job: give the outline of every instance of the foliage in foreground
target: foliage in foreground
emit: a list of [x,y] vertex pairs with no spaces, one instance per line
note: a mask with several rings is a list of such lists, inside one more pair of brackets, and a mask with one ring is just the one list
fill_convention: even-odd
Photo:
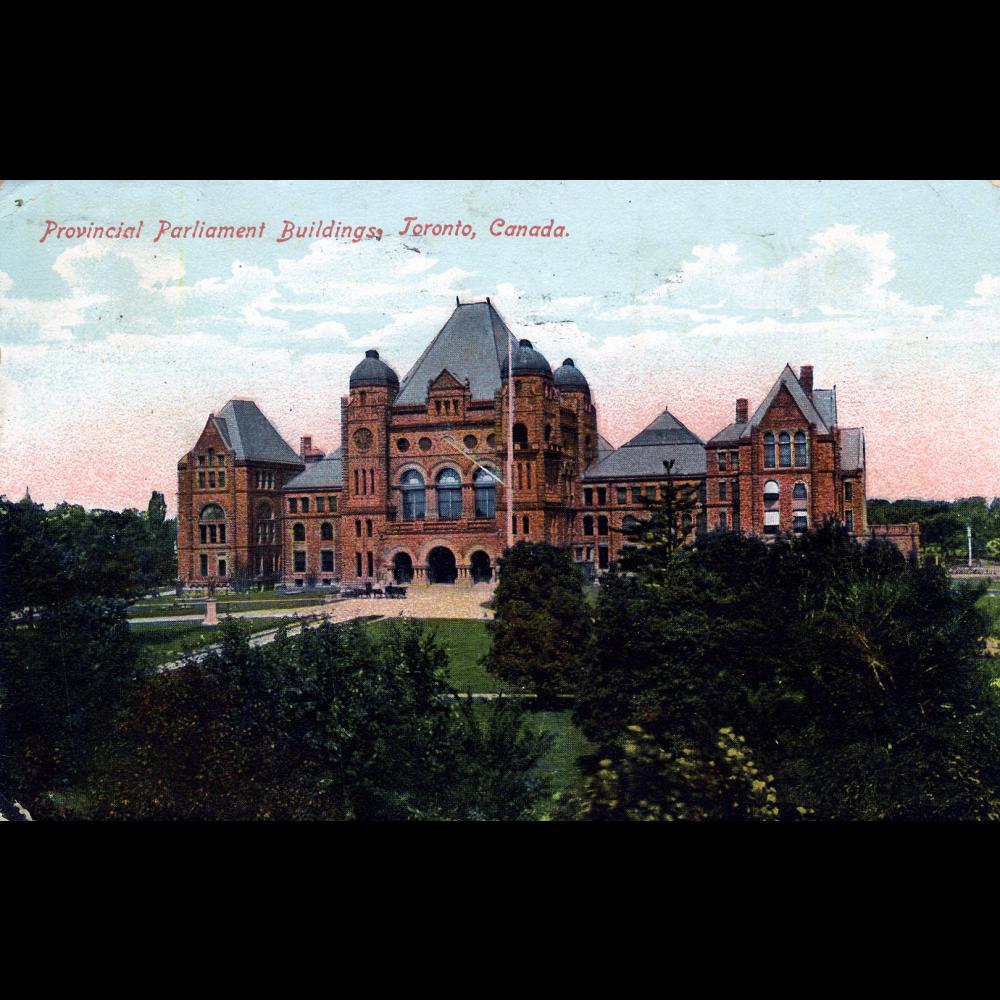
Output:
[[151,678],[138,687],[117,720],[113,739],[107,743],[88,781],[89,815],[95,818],[170,819],[519,819],[531,817],[536,801],[546,793],[546,783],[536,775],[536,765],[548,744],[521,725],[520,709],[508,701],[495,702],[481,723],[470,707],[455,700],[445,678],[446,653],[419,624],[400,622],[374,642],[363,627],[326,625],[264,647],[250,648],[244,624],[226,622],[222,649],[203,660]]

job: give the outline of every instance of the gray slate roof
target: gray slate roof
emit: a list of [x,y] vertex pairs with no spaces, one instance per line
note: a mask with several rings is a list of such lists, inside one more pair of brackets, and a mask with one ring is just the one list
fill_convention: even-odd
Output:
[[706,467],[704,443],[666,409],[646,428],[620,448],[600,459],[583,474],[583,480],[596,480],[622,478],[666,478],[664,461],[674,460],[673,476],[691,476],[704,475]]
[[583,373],[576,367],[572,358],[566,358],[553,374],[554,382],[560,389],[569,390],[580,389],[589,392],[589,385]]
[[492,399],[501,386],[500,361],[506,362],[509,329],[489,302],[458,304],[449,319],[402,381],[396,404],[417,404],[426,402],[429,383],[446,368],[461,381],[468,380],[472,398],[476,400]]
[[342,447],[328,453],[322,460],[309,464],[303,472],[286,483],[283,489],[298,491],[341,487],[343,483],[343,468]]
[[836,391],[835,387],[832,389],[814,389],[812,396],[813,403],[827,425],[830,426],[837,424],[837,414]]
[[840,469],[844,471],[861,471],[865,466],[865,448],[863,428],[841,428],[839,432],[841,449]]
[[[786,364],[785,368],[764,400],[757,408],[744,428],[741,437],[747,438],[751,436],[751,428],[758,425],[765,415],[774,401],[783,385],[787,388],[807,421],[818,425],[819,433],[828,434],[829,428],[813,403],[806,394],[790,366]],[[832,390],[818,390],[826,393]]]
[[743,434],[743,432],[748,425],[745,423],[732,423],[711,438],[708,442],[708,447],[717,443],[726,443],[737,442]]
[[609,441],[598,433],[597,438],[597,450],[598,462],[609,455],[615,450]]
[[226,445],[234,451],[237,460],[260,461],[291,465],[301,467],[303,463],[297,453],[283,440],[278,432],[253,401],[235,399],[229,401],[215,416],[215,423]]
[[371,349],[366,351],[365,357],[353,370],[349,379],[349,389],[364,386],[388,386],[393,389],[399,389],[399,380],[395,371],[380,358],[377,350]]

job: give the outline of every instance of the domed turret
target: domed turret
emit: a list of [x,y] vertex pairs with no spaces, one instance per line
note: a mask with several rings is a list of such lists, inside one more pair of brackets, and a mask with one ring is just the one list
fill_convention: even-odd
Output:
[[349,385],[351,389],[368,386],[387,386],[394,391],[399,391],[399,380],[395,371],[379,358],[378,350],[367,350],[364,360],[357,365],[350,376]]
[[583,374],[575,366],[572,358],[566,358],[560,367],[556,369],[553,377],[556,385],[560,390],[567,391],[580,390],[589,393],[589,385]]
[[[530,341],[526,339],[521,339],[517,348],[512,350],[512,358],[514,374],[553,376],[548,362],[540,352],[534,349]],[[507,369],[507,358],[503,357],[501,361],[501,377],[506,379],[508,374]]]

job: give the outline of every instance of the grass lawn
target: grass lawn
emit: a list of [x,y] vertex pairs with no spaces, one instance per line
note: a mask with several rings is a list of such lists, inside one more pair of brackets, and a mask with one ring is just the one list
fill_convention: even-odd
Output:
[[[221,615],[231,611],[280,610],[311,606],[323,603],[323,596],[313,597],[286,596],[279,598],[259,600],[253,599],[236,600],[228,598],[217,600],[217,613]],[[133,619],[180,616],[206,613],[206,602],[202,600],[188,604],[177,604],[173,602],[161,604],[143,603],[131,606],[128,610],[128,618]]]
[[[448,651],[450,667],[450,683],[460,692],[496,692],[511,693],[518,689],[500,680],[479,666],[479,660],[490,648],[490,638],[483,621],[468,619],[422,619],[443,643]],[[383,619],[366,625],[377,636],[393,625],[394,619]]]
[[977,608],[985,612],[990,622],[990,634],[994,636],[1000,637],[1000,595],[992,595],[986,594],[977,603]]
[[[205,627],[195,622],[178,622],[149,625],[138,624],[132,626],[132,631],[140,640],[145,651],[151,655],[153,664],[166,663],[176,659],[187,649],[194,649],[218,642],[218,627]],[[248,619],[251,632],[256,633],[272,628],[285,620],[278,618]]]

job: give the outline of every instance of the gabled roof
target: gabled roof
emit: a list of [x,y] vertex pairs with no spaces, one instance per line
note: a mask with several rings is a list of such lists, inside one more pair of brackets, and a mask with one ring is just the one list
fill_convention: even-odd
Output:
[[283,489],[297,491],[343,487],[343,471],[342,448],[338,448],[325,456],[322,460],[310,464],[302,473],[290,480],[284,485]]
[[785,368],[764,400],[754,412],[741,434],[745,438],[751,436],[751,428],[758,425],[766,414],[783,386],[788,390],[808,423],[817,425],[819,433],[824,434],[830,433],[828,425],[802,387],[790,366],[786,364]]
[[601,458],[584,473],[583,480],[626,478],[666,478],[664,462],[673,460],[672,476],[695,476],[705,474],[705,452],[703,442],[666,409],[646,428],[620,448]]
[[462,384],[468,379],[472,400],[492,399],[501,385],[500,364],[507,358],[507,338],[512,333],[489,302],[458,304],[451,316],[402,381],[400,391],[395,400],[395,404],[417,404],[426,402],[429,383],[447,369]]
[[234,451],[237,460],[252,461],[262,461],[301,467],[303,463],[298,455],[282,438],[254,401],[235,399],[229,401],[214,417],[215,424],[227,447]]
[[840,467],[842,471],[861,471],[865,466],[865,448],[863,428],[840,428],[839,432],[840,442]]

